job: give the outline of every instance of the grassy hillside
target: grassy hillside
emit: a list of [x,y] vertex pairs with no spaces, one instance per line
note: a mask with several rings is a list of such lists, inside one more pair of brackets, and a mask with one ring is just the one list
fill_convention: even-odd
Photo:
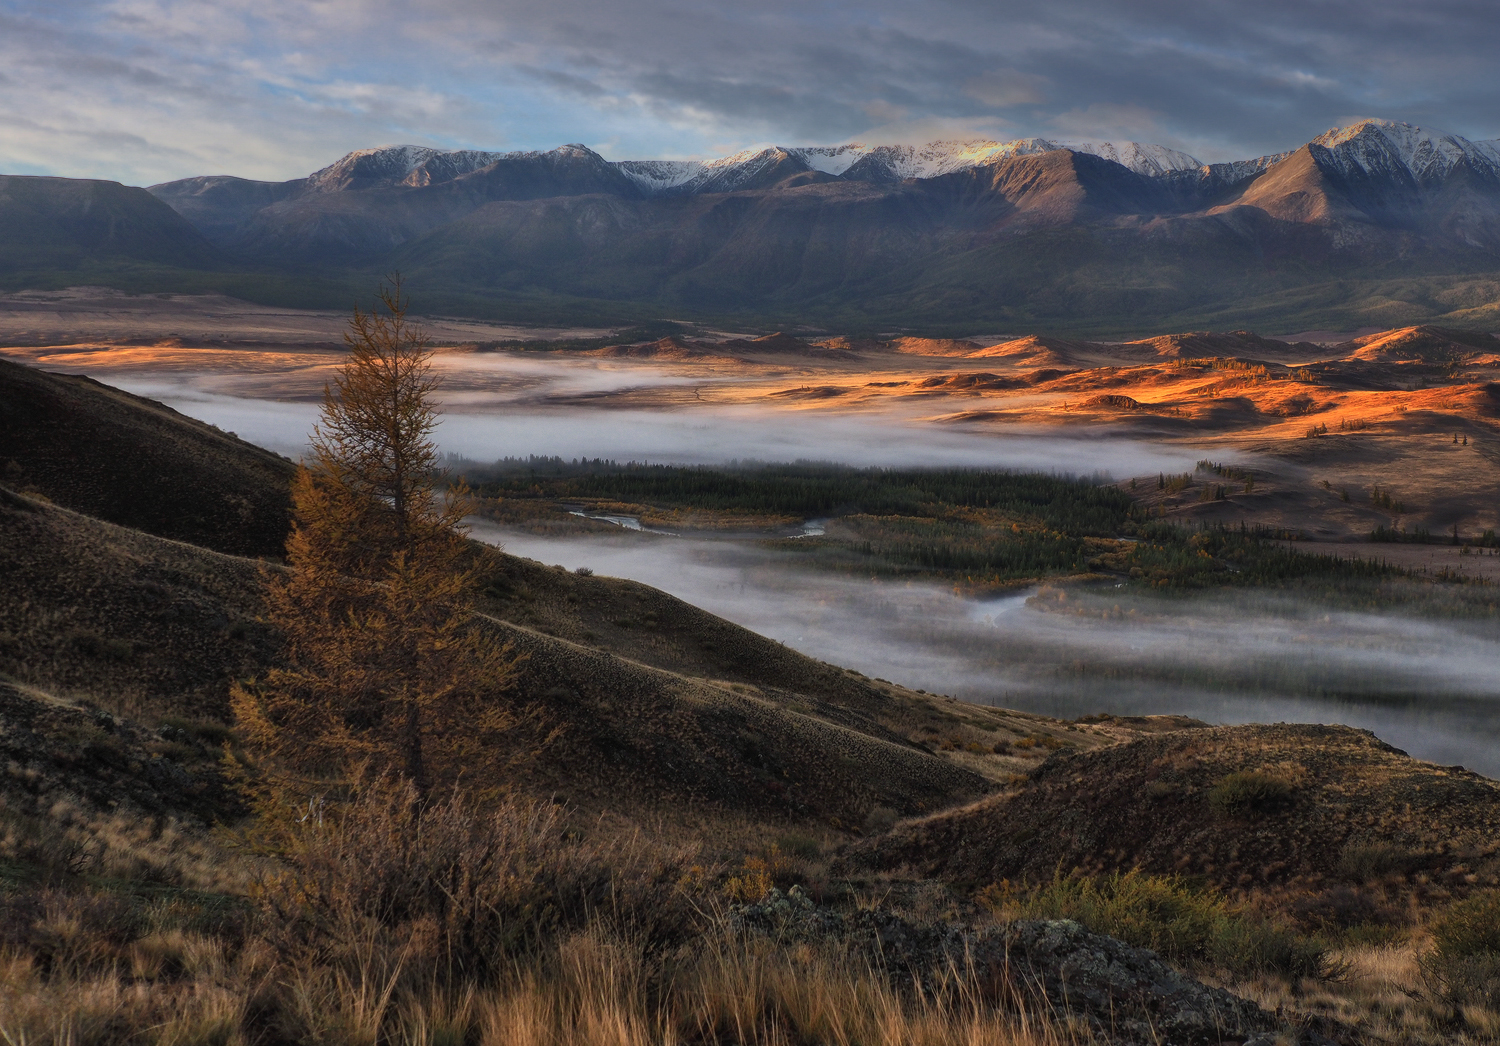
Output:
[[288,487],[294,468],[292,462],[161,405],[79,376],[52,374],[0,359],[0,481],[16,490],[41,495],[53,502],[114,523],[236,555],[279,556],[284,546],[290,502]]

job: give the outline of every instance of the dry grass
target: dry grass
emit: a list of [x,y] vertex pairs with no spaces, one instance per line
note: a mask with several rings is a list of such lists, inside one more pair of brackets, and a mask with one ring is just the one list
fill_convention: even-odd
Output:
[[261,949],[247,947],[231,957],[211,939],[187,936],[142,939],[114,970],[45,972],[30,958],[11,952],[0,958],[0,1042],[79,1046],[125,1040],[161,1044],[277,1041],[507,1046],[658,1046],[695,1043],[856,1046],[1048,1046],[1093,1041],[1083,1026],[1015,1006],[995,1008],[975,982],[956,971],[936,992],[901,990],[879,972],[826,949],[783,949],[730,936],[716,936],[690,957],[679,957],[667,974],[639,946],[596,925],[562,938],[542,961],[510,970],[494,984],[451,988],[411,983],[403,957],[368,948],[345,966],[314,966],[275,962]]
[[29,873],[47,879],[82,875],[216,891],[243,891],[252,872],[249,863],[225,860],[225,854],[200,826],[168,816],[150,817],[135,811],[101,812],[65,795],[35,798],[13,792],[0,794],[0,861],[25,868]]
[[1333,1018],[1371,1042],[1423,1046],[1475,1046],[1500,1042],[1500,1013],[1482,1006],[1453,1004],[1436,991],[1424,971],[1424,961],[1430,954],[1430,942],[1419,932],[1409,939],[1385,945],[1355,945],[1336,950],[1330,956],[1345,972],[1335,981],[1290,981],[1272,976],[1230,981],[1223,986],[1267,1009]]
[[157,1044],[285,1042],[621,1046],[704,1043],[1034,1046],[1090,1041],[1086,1032],[954,968],[923,986],[900,983],[841,943],[790,946],[737,930],[712,900],[716,886],[694,896],[681,887],[689,854],[661,850],[636,837],[579,838],[551,807],[512,798],[482,813],[456,799],[418,810],[409,795],[371,789],[337,817],[306,825],[258,892],[258,906],[212,910],[192,897],[150,900],[87,888],[37,889],[0,895],[0,1042],[78,1045],[127,1041]]

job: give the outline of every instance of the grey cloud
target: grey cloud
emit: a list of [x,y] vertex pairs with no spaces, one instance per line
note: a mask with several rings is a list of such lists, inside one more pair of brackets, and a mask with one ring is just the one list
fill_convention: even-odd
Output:
[[593,81],[582,76],[526,65],[517,65],[517,71],[558,89],[566,93],[588,98],[596,98],[609,94],[605,89]]
[[[1064,135],[1114,106],[1159,140],[1213,160],[1287,149],[1355,114],[1414,119],[1475,137],[1500,137],[1500,79],[1491,71],[1500,31],[1490,3],[1339,0],[1311,4],[1286,0],[1069,0],[1049,3],[940,0],[918,6],[891,0],[833,0],[826,4],[704,2],[685,6],[674,0],[414,0],[343,0],[313,5],[277,0],[242,6],[198,0],[45,3],[21,0],[0,21],[0,61],[8,68],[42,69],[40,76],[0,83],[0,103],[59,131],[0,141],[0,159],[76,167],[72,130],[89,121],[116,127],[180,154],[245,164],[236,173],[289,178],[330,160],[341,150],[394,139],[479,147],[549,147],[568,140],[609,141],[614,156],[682,155],[769,141],[799,144],[860,138],[894,113],[911,126],[990,120],[1018,135]],[[150,175],[205,173],[176,160],[162,160]],[[431,104],[402,105],[402,91],[420,92]],[[122,178],[141,159],[119,155]],[[127,82],[141,97],[115,97]]]
[[989,70],[964,83],[965,93],[985,105],[996,108],[1008,108],[1013,106],[1038,104],[1046,100],[1047,78],[1006,69]]

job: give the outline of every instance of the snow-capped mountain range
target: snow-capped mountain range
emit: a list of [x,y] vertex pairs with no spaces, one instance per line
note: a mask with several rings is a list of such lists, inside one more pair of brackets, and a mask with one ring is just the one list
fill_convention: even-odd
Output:
[[[1222,323],[1244,305],[1258,316],[1283,315],[1289,329],[1432,315],[1438,304],[1463,322],[1492,324],[1500,313],[1500,141],[1480,141],[1409,124],[1364,119],[1274,154],[1212,165],[1165,146],[1118,140],[949,140],[917,145],[856,143],[757,148],[710,160],[609,160],[581,144],[534,152],[452,151],[410,145],[358,150],[305,177],[275,182],[209,174],[138,189],[113,183],[59,178],[9,179],[0,199],[0,235],[34,235],[0,261],[36,266],[38,258],[62,258],[50,279],[78,280],[79,259],[122,259],[151,273],[208,270],[278,286],[350,287],[373,274],[401,270],[444,308],[506,309],[553,324],[611,315],[776,316],[881,329],[922,322],[989,330],[1109,320],[1136,328],[1150,317]],[[203,287],[199,272],[182,286]]]
[[[646,197],[730,192],[755,185],[766,173],[808,171],[851,180],[883,182],[934,178],[1016,157],[1065,150],[1097,156],[1151,178],[1200,178],[1232,183],[1256,175],[1291,155],[1291,151],[1225,163],[1205,164],[1189,154],[1160,145],[1134,142],[1052,140],[1029,138],[1002,142],[980,139],[937,141],[920,146],[848,144],[822,147],[762,147],[711,160],[646,160],[606,161],[584,146],[575,144],[544,152],[449,151],[410,145],[385,146],[353,152],[307,178],[307,192],[337,191],[384,184],[419,187],[448,181],[504,161],[557,162],[593,157],[618,171]],[[1500,140],[1474,142],[1455,135],[1398,122],[1372,119],[1325,132],[1308,144],[1344,175],[1408,177],[1419,185],[1445,176],[1462,161],[1500,175]]]
[[[901,315],[909,302],[969,302],[966,315],[1009,316],[1002,309],[1181,310],[1230,293],[1281,293],[1285,284],[1322,278],[1333,296],[1350,274],[1418,271],[1490,276],[1500,271],[1500,145],[1388,120],[1363,120],[1283,152],[1213,165],[1163,145],[1111,140],[954,140],[915,145],[768,146],[709,160],[609,160],[581,144],[530,152],[448,151],[410,145],[359,150],[304,178],[277,183],[208,175],[150,187],[149,193],[235,263],[284,272],[407,272],[466,293],[657,303],[663,309],[783,308],[866,309],[872,300]],[[1087,259],[1088,271],[1068,268],[1067,258]]]

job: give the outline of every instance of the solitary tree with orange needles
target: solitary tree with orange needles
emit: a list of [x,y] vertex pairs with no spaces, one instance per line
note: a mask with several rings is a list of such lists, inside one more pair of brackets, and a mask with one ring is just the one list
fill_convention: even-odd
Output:
[[313,433],[311,462],[299,469],[293,485],[294,526],[287,544],[288,570],[270,575],[267,594],[268,619],[284,639],[283,663],[256,682],[234,687],[231,704],[241,730],[274,770],[315,781],[345,775],[355,766],[408,781],[421,795],[455,779],[461,767],[483,768],[485,751],[515,720],[498,696],[512,677],[515,662],[504,645],[473,621],[473,577],[464,546],[467,489],[439,490],[433,395],[436,388],[426,334],[409,320],[399,277],[393,277],[372,313],[357,310],[344,337],[350,353],[324,397],[320,421]]

